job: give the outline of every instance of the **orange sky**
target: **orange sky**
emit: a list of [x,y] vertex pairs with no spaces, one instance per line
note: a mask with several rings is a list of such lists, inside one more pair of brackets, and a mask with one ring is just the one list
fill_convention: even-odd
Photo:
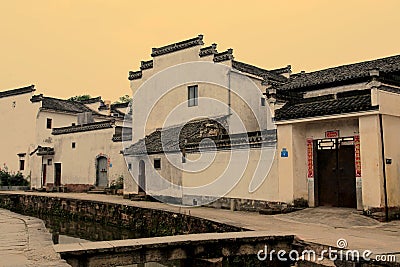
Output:
[[251,1],[203,0],[199,1],[179,0],[158,1],[152,0],[77,0],[73,1],[61,0],[20,0],[4,1],[0,5],[0,90],[35,84],[38,91],[50,96],[65,97],[80,94],[100,95],[105,99],[116,100],[119,96],[130,93],[127,71],[139,69],[140,61],[150,59],[151,48],[161,46],[203,34],[206,45],[216,42],[220,51],[233,47],[235,59],[265,68],[278,68],[291,64],[294,71],[308,71],[392,55],[400,53],[400,37],[398,28],[400,24],[400,1],[344,0],[326,1],[320,0],[298,1]]

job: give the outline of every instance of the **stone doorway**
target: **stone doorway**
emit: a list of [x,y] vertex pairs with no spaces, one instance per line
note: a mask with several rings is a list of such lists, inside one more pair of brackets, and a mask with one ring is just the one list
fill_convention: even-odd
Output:
[[103,156],[99,156],[96,160],[96,186],[102,188],[104,188],[108,186],[108,161],[107,157]]

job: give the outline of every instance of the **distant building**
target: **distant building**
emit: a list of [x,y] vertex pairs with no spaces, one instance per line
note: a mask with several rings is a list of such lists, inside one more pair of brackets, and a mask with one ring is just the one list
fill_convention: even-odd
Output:
[[125,111],[128,107],[128,103],[124,104],[110,105],[102,101],[100,97],[82,101],[71,101],[48,97],[41,95],[34,95],[35,90],[34,86],[27,87],[0,92],[0,108],[2,116],[0,118],[2,125],[9,125],[1,134],[0,144],[3,149],[0,155],[1,165],[12,172],[21,172],[30,180],[32,189],[46,188],[50,190],[62,187],[72,191],[85,191],[92,187],[106,187],[121,176],[129,175],[121,151],[121,135]]

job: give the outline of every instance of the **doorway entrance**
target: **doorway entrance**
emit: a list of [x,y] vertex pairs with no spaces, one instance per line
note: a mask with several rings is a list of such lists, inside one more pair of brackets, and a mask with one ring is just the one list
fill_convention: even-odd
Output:
[[97,158],[96,167],[97,167],[96,172],[96,186],[104,188],[108,186],[108,161],[107,157],[103,156],[101,156]]
[[54,163],[55,172],[54,181],[54,186],[58,187],[61,186],[61,163]]
[[42,164],[42,187],[46,187],[47,169],[47,165],[46,164]]
[[146,186],[145,163],[143,160],[140,160],[139,163],[139,179],[138,190],[139,194],[146,194]]
[[355,169],[355,162],[354,137],[347,137],[345,138],[330,138],[315,141],[317,150],[316,157],[316,186],[315,191],[316,199],[318,200],[317,205],[322,206],[357,208],[356,186]]

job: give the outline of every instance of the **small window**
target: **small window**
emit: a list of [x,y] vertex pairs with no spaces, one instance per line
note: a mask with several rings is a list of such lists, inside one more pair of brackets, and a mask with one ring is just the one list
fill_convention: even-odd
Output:
[[157,169],[161,169],[161,159],[157,158],[159,159],[154,159],[154,168]]
[[128,163],[128,170],[132,170],[132,164],[130,163]]
[[72,142],[72,149],[75,149],[76,147],[76,143],[74,142]]
[[48,159],[47,161],[47,165],[52,165],[52,159]]
[[188,86],[188,105],[189,107],[193,106],[197,106],[198,104],[198,86],[196,85],[192,86]]
[[77,124],[73,123],[72,122],[72,126],[75,126]]
[[22,171],[25,169],[25,160],[20,160],[19,163],[20,163],[19,170]]
[[263,96],[261,99],[261,106],[265,106],[266,104],[266,100]]
[[52,119],[51,118],[47,118],[46,123],[46,128],[48,129],[52,129]]

